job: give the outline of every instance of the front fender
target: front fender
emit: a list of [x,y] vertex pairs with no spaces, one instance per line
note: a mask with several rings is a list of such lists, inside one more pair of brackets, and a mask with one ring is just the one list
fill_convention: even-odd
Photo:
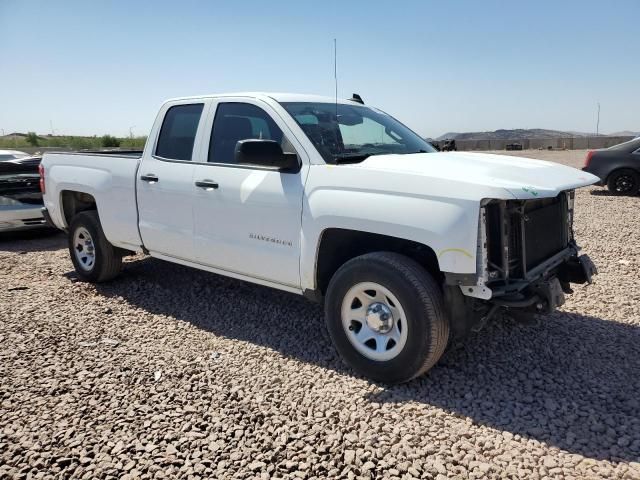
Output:
[[321,236],[326,229],[339,228],[378,234],[410,240],[430,247],[436,253],[441,271],[455,273],[476,273],[476,263],[479,202],[471,200],[395,194],[385,192],[327,188],[317,188],[308,195],[303,210],[303,235],[301,248],[301,279],[303,289],[314,289],[316,262]]

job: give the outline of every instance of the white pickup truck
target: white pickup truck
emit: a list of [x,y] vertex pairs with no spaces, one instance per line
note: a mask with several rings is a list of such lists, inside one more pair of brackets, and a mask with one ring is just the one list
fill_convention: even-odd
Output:
[[364,105],[359,97],[348,100],[293,94],[242,93],[173,99],[163,103],[142,153],[46,153],[42,162],[45,216],[56,227],[68,231],[70,255],[79,277],[92,283],[110,280],[120,272],[122,256],[140,251],[157,258],[300,294],[324,303],[328,330],[339,354],[355,370],[380,382],[401,383],[422,374],[436,363],[450,339],[480,328],[499,309],[546,314],[562,304],[571,284],[589,282],[596,269],[586,255],[580,255],[572,233],[574,189],[594,183],[599,178],[573,168],[538,160],[464,152],[441,153],[387,113]]

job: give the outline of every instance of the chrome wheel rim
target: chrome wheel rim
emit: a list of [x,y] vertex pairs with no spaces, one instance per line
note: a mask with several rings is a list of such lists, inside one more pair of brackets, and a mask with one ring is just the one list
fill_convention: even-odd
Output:
[[403,308],[395,295],[388,288],[373,282],[363,282],[355,285],[347,292],[343,300],[341,309],[342,325],[349,341],[357,351],[370,360],[379,361],[387,361],[396,357],[403,349],[407,341],[408,325]]
[[86,271],[90,271],[93,267],[95,263],[95,250],[93,240],[87,229],[83,227],[79,227],[74,233],[73,244],[74,255],[80,268]]

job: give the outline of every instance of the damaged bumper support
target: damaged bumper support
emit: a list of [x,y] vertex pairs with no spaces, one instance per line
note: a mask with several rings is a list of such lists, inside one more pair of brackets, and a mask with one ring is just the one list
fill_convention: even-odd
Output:
[[593,276],[597,274],[597,268],[587,254],[577,255],[575,248],[570,248],[566,255],[554,258],[542,265],[537,278],[529,281],[520,281],[491,290],[491,297],[486,300],[465,296],[459,286],[450,284],[460,280],[455,276],[448,276],[445,288],[445,297],[454,336],[461,337],[472,331],[479,331],[500,308],[523,313],[550,314],[565,303],[565,294],[572,294],[571,283],[578,284],[591,283]]
[[570,286],[571,283],[580,284],[591,283],[593,275],[597,274],[597,269],[587,254],[578,255],[576,249],[570,247],[567,252],[563,252],[559,259],[554,257],[534,271],[530,278],[500,286],[492,290],[492,295],[487,301],[500,306],[515,308],[525,308],[532,309],[537,313],[551,313],[558,307],[564,304],[564,293],[569,294],[573,292]]
[[520,314],[550,313],[565,303],[565,294],[572,293],[571,283],[581,284],[590,282],[598,270],[587,255],[580,255],[573,234],[573,191],[566,191],[553,198],[526,200],[491,200],[484,203],[479,220],[477,266],[477,274],[445,274],[445,295],[454,333],[462,336],[470,331],[480,329],[498,310],[505,309]]

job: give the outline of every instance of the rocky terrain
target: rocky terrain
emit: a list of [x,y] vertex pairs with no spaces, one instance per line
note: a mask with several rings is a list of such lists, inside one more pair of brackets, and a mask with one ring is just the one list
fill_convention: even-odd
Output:
[[[499,129],[494,131],[472,132],[448,132],[436,138],[435,140],[446,140],[450,139],[461,140],[500,140],[523,139],[547,139],[571,137],[586,137],[595,135],[594,133],[590,133],[571,131],[562,131],[543,129]],[[608,136],[617,137],[636,137],[640,135],[640,132],[629,131],[624,131],[609,133]]]
[[499,129],[494,131],[472,132],[448,132],[435,139],[438,140],[452,139],[459,140],[498,140],[521,139],[544,138],[552,138],[582,136],[586,136],[590,134],[575,132],[571,132],[543,129]]
[[[447,478],[640,478],[640,235],[638,210],[640,198],[615,198],[599,188],[586,188],[577,193],[576,235],[601,270],[592,286],[578,287],[561,311],[528,325],[501,320],[449,349],[437,366],[425,376],[404,386],[386,387],[356,376],[341,363],[328,340],[320,307],[295,296],[141,256],[128,259],[122,277],[99,287],[77,281],[61,235],[23,234],[0,238],[0,479],[55,478],[302,478],[421,478],[441,480]],[[523,153],[579,166],[585,152],[535,152]]]

